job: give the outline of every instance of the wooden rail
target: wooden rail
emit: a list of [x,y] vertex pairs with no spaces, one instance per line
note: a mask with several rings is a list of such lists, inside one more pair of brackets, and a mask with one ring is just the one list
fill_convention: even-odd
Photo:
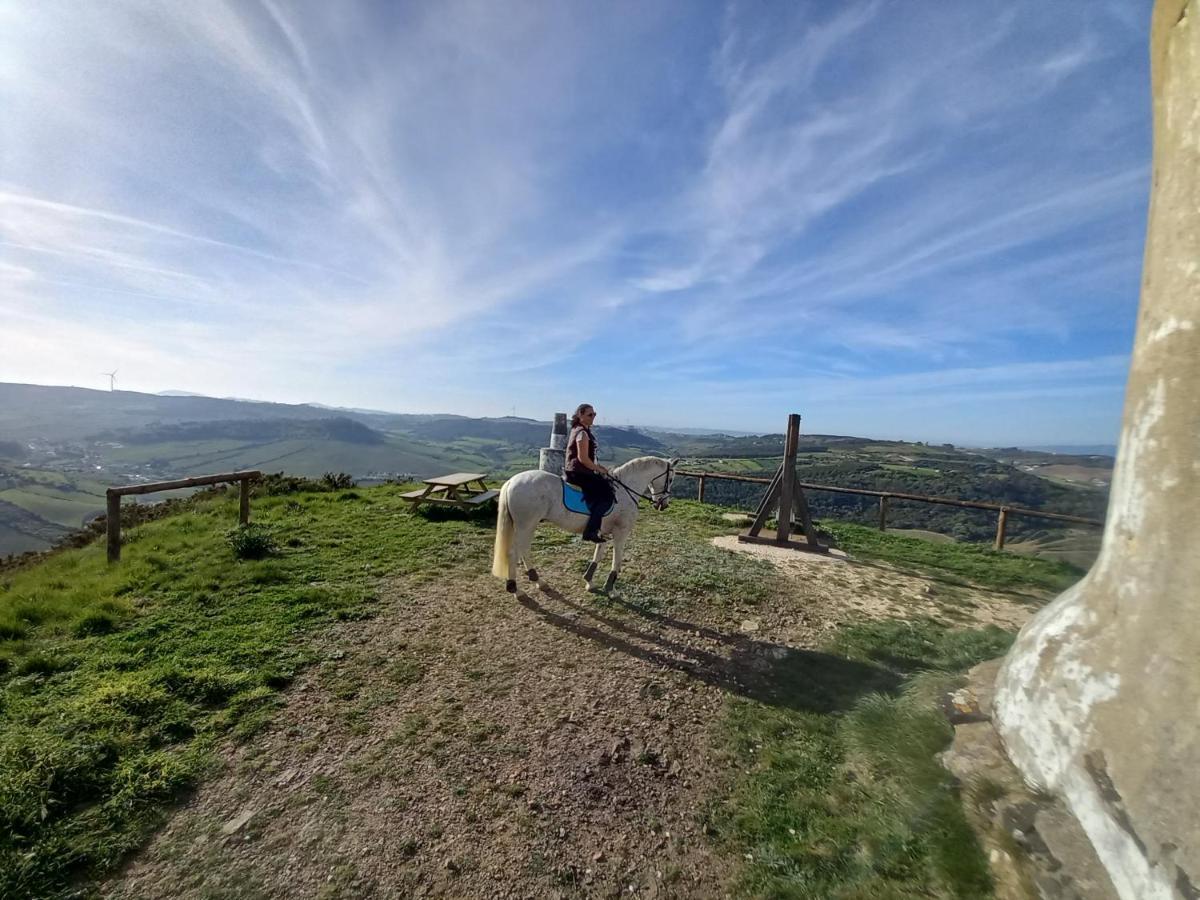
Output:
[[[1017,515],[1062,521],[1098,527],[1104,527],[1104,521],[1064,514],[1046,512],[1015,506],[887,491],[848,488],[797,481],[797,485],[804,489],[875,497],[879,497],[879,530],[885,531],[891,499],[895,499],[993,511],[998,513],[995,549],[1003,550],[1008,515]],[[677,475],[698,478],[697,500],[704,501],[706,479],[716,479],[750,483],[769,484],[773,481],[769,478],[716,472],[683,470],[679,469]]]
[[121,544],[120,508],[122,496],[144,494],[182,488],[235,482],[240,482],[239,523],[246,525],[249,521],[249,495],[250,483],[263,477],[261,471],[254,470],[186,478],[177,480],[107,488],[106,494],[107,556],[109,562],[119,561]]

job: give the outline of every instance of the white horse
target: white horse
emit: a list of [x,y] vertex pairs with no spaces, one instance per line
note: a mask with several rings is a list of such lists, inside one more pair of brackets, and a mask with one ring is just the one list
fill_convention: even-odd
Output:
[[[511,593],[517,592],[517,565],[527,566],[535,529],[540,522],[548,521],[569,532],[582,533],[588,520],[586,515],[570,511],[564,506],[562,478],[546,471],[530,470],[516,474],[504,484],[499,495],[497,524],[492,571],[493,575],[506,581],[506,590]],[[612,484],[617,500],[602,522],[601,532],[612,537],[614,561],[603,590],[612,590],[621,568],[625,543],[636,523],[639,513],[638,498],[650,499],[656,509],[664,509],[669,504],[671,483],[677,461],[653,457],[640,457],[618,467],[610,472],[619,481]],[[603,543],[597,545],[591,562],[584,573],[588,591],[595,591],[592,580],[605,548]],[[536,569],[527,567],[526,574],[533,583],[539,581]]]

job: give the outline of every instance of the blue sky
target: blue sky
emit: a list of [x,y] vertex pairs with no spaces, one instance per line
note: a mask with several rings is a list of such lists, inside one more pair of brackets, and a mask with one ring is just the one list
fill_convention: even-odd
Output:
[[0,2],[0,381],[107,387],[103,372],[117,368],[118,387],[388,409],[541,417],[589,400],[608,422],[779,431],[788,412],[801,412],[806,431],[1000,445],[1116,442],[1136,311],[1149,181],[1150,134],[1147,49],[1150,0],[1048,2],[544,3],[80,2]]

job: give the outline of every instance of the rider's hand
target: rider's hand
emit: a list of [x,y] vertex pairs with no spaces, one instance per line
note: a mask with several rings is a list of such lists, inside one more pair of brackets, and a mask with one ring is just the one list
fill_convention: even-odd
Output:
[[605,475],[609,475],[609,470],[605,467],[601,465],[597,464],[596,468],[599,473]]

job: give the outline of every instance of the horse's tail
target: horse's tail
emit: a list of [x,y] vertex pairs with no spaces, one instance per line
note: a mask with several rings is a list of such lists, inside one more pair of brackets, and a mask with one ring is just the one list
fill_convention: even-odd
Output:
[[508,508],[508,482],[501,489],[498,501],[498,511],[492,571],[495,577],[506,580],[510,577],[508,566],[508,556],[514,530],[514,522]]

